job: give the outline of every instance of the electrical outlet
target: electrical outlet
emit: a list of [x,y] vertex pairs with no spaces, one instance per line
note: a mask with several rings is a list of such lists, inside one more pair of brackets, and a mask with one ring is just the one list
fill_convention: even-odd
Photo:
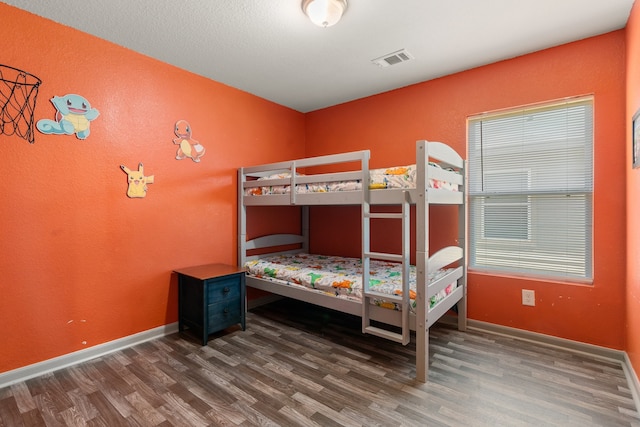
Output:
[[533,290],[529,290],[523,289],[522,292],[522,304],[526,306],[535,306],[535,291]]

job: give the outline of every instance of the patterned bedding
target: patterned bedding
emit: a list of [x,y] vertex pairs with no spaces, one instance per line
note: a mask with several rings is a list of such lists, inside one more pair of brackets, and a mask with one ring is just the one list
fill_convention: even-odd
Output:
[[[416,182],[417,169],[416,165],[396,167],[370,170],[370,176],[369,189],[375,189],[408,188],[415,188]],[[319,183],[301,184],[296,186],[298,194],[322,192],[351,191],[361,190],[362,186],[360,180],[353,181],[341,181],[325,183]],[[290,190],[289,186],[279,185],[275,186],[252,187],[246,190],[245,195],[289,194]],[[458,191],[458,185],[443,181],[434,179],[429,179],[429,188],[440,188],[452,191]],[[259,178],[259,180],[290,178],[291,173],[280,173]],[[431,166],[441,168],[437,163],[429,162]]]
[[[293,286],[302,286],[321,293],[337,297],[360,301],[362,297],[362,263],[360,259],[306,254],[288,254],[275,256],[249,261],[245,265],[249,274],[265,279]],[[372,260],[370,266],[370,289],[376,292],[392,295],[402,295],[402,265],[398,263]],[[416,290],[416,266],[410,266],[410,309],[414,313]],[[438,294],[430,298],[430,307],[434,306],[456,288],[458,282],[454,281]],[[372,303],[381,307],[397,310],[402,309],[398,303],[372,298]],[[443,276],[452,269],[441,269],[428,279],[434,280]]]

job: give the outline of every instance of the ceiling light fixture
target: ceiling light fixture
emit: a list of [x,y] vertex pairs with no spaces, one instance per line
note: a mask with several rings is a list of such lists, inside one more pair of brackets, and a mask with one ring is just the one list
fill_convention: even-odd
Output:
[[347,6],[347,0],[302,0],[302,8],[304,12],[314,24],[326,28],[334,25],[339,21],[346,10]]

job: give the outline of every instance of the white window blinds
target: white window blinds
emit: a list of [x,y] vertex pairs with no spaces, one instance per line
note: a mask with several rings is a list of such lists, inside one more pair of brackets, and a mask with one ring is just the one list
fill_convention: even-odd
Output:
[[566,278],[592,279],[592,203],[593,181],[593,99],[589,97],[554,104],[470,118],[468,131],[470,243],[469,266],[474,269]]

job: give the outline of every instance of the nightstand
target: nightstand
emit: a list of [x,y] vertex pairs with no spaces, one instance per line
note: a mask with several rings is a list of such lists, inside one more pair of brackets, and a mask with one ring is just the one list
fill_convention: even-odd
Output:
[[244,331],[246,326],[245,270],[239,267],[223,264],[209,264],[173,270],[178,274],[178,288],[179,331],[183,331],[185,327],[199,332],[199,336],[202,340],[202,346],[206,345],[210,334],[223,330],[235,324],[240,324]]

